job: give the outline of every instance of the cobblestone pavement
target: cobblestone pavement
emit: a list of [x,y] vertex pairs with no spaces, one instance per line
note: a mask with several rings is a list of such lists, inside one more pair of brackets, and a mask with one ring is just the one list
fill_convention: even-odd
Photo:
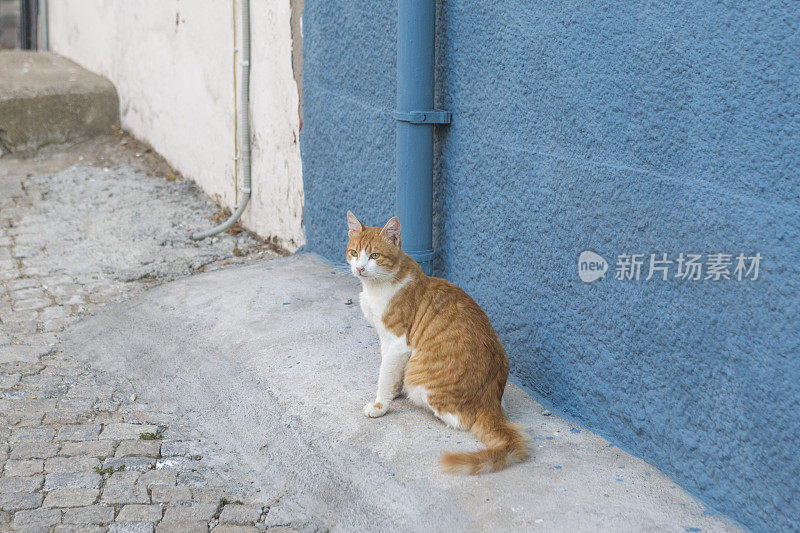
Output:
[[[176,176],[151,163],[152,176],[129,162],[144,148],[118,132],[77,147],[28,160],[0,160],[0,473],[0,531],[111,532],[212,531],[216,532],[287,531],[285,513],[268,512],[276,500],[248,493],[246,479],[234,484],[195,450],[203,436],[158,413],[170,412],[168,407],[139,404],[132,385],[123,377],[96,371],[64,354],[60,342],[63,329],[84,314],[174,277],[276,254],[248,234],[226,235],[206,243],[189,243],[185,236],[187,227],[207,227],[214,208],[187,182],[163,180]],[[111,200],[115,193],[122,203]]]

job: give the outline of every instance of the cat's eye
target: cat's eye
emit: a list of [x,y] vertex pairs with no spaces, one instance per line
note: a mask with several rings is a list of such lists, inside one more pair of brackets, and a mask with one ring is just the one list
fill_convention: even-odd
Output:
[[349,252],[349,254],[353,257],[357,257],[358,255],[358,254],[355,249],[351,249]]
[[376,259],[380,257],[380,253],[375,252],[375,253],[370,254],[370,258],[372,259]]

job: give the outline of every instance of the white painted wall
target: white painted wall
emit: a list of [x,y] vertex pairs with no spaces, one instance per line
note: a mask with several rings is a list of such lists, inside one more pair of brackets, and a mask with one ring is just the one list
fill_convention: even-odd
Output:
[[[173,166],[231,209],[235,203],[234,168],[233,2],[220,0],[138,0],[134,2],[110,0],[49,0],[50,40],[52,50],[111,80],[119,92],[122,127],[153,146]],[[247,228],[293,251],[304,242],[302,223],[303,194],[299,139],[298,95],[291,62],[292,43],[289,1],[251,0],[251,105],[253,198],[242,220]]]

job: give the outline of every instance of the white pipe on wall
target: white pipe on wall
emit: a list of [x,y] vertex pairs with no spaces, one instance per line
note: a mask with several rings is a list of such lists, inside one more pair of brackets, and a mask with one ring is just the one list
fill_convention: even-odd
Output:
[[240,158],[243,184],[240,190],[242,195],[239,199],[235,212],[224,223],[203,232],[195,232],[190,235],[191,240],[200,240],[221,233],[237,222],[242,215],[249,202],[251,194],[251,156],[249,106],[250,102],[249,93],[250,49],[250,7],[249,0],[242,0],[241,6],[242,26],[242,59],[241,102],[239,122],[241,126],[241,151]]

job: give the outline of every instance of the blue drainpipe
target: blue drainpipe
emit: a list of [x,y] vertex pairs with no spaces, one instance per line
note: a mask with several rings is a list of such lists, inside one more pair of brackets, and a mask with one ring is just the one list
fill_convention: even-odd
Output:
[[397,111],[393,114],[397,121],[397,213],[402,225],[402,241],[404,250],[421,265],[426,274],[431,275],[434,255],[432,236],[433,180],[433,143],[434,125],[451,123],[451,115],[448,111],[434,110],[434,84],[435,0],[399,0],[398,8],[397,97]]

